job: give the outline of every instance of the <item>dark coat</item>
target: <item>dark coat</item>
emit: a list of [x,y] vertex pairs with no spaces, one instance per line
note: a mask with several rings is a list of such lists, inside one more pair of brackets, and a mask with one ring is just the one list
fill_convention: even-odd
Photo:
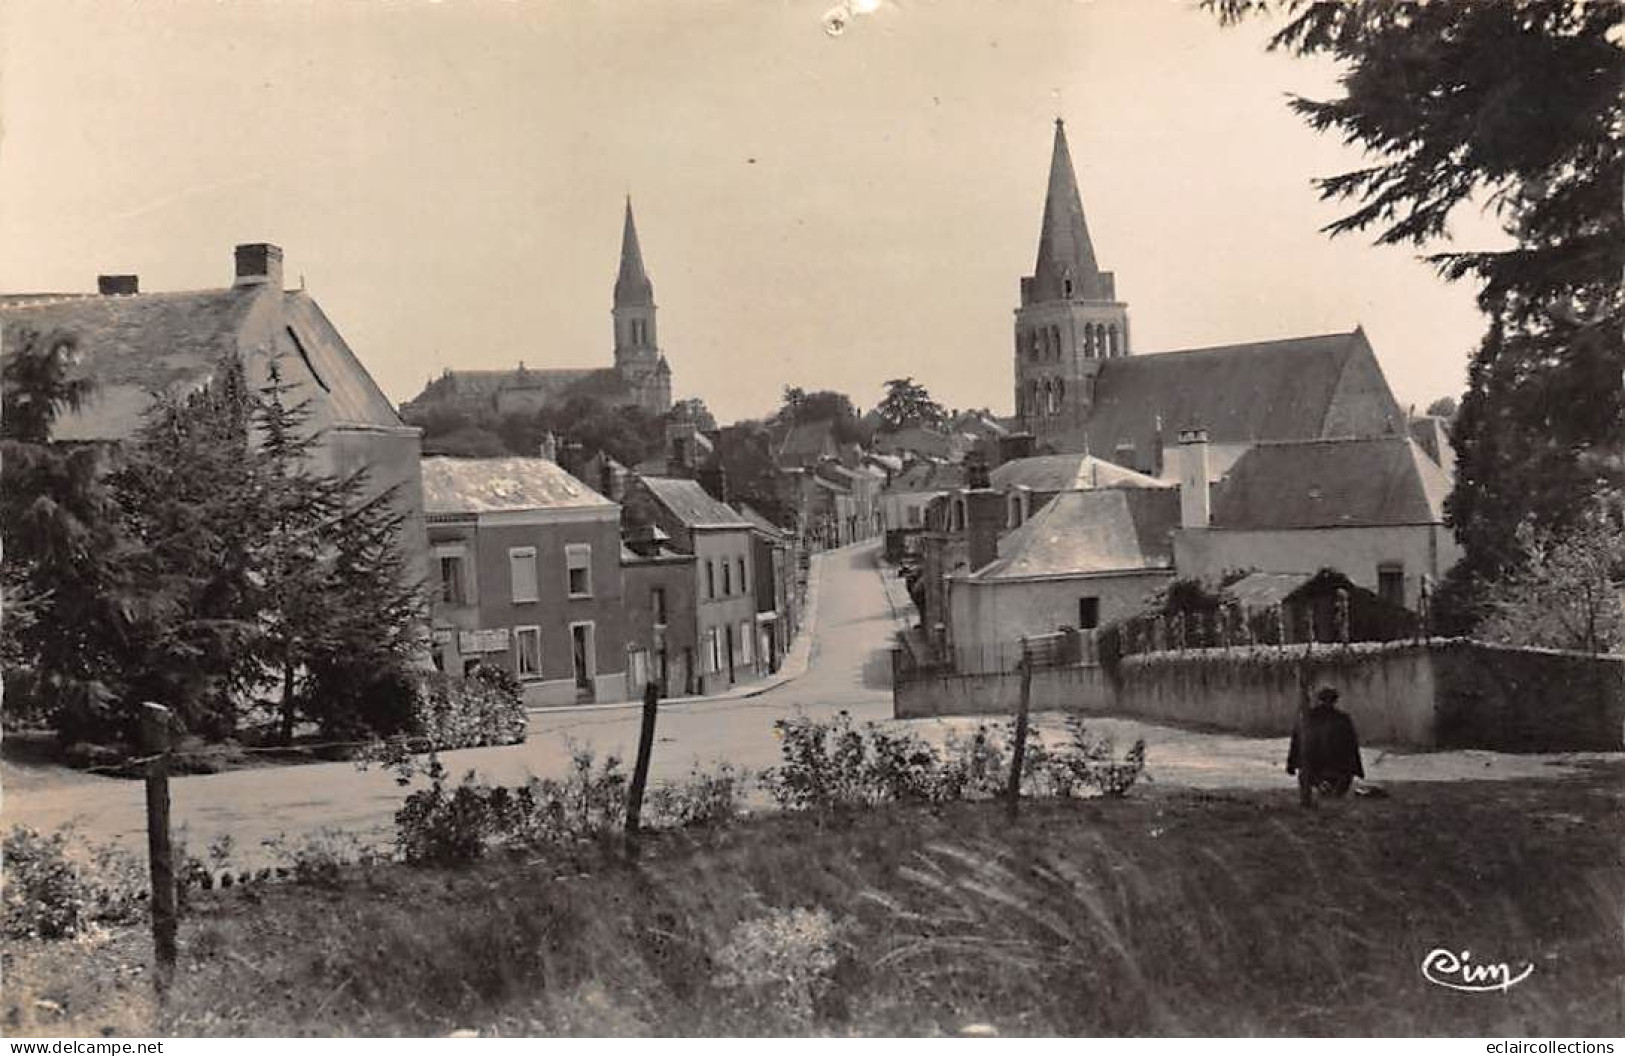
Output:
[[1317,706],[1302,713],[1292,735],[1286,769],[1290,775],[1302,768],[1312,779],[1333,778],[1350,775],[1365,778],[1356,732],[1352,720],[1347,714],[1333,706]]

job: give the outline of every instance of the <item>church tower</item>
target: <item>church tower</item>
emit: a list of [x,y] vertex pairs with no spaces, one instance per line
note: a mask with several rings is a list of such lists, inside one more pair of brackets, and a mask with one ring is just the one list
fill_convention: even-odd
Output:
[[613,296],[614,368],[632,391],[636,404],[653,414],[665,415],[671,408],[671,371],[658,345],[656,331],[656,309],[650,280],[644,266],[629,196],[626,202],[620,263]]
[[1116,299],[1113,274],[1099,269],[1089,234],[1062,120],[1057,119],[1035,273],[1020,280],[1020,306],[1015,313],[1015,408],[1020,427],[1056,450],[1076,449],[1093,400],[1095,379],[1104,360],[1130,354],[1127,304]]

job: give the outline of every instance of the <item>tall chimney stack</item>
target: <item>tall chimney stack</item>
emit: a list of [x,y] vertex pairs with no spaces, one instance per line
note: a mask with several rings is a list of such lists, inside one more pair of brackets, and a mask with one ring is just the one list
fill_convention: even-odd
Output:
[[1178,436],[1180,447],[1180,484],[1181,526],[1187,529],[1208,527],[1210,522],[1210,485],[1208,455],[1208,435],[1204,429],[1181,430]]
[[138,276],[133,274],[98,275],[98,293],[105,296],[114,296],[133,295],[139,293],[139,283]]
[[283,290],[283,252],[280,247],[269,243],[238,244],[235,248],[235,286],[266,285],[278,291]]

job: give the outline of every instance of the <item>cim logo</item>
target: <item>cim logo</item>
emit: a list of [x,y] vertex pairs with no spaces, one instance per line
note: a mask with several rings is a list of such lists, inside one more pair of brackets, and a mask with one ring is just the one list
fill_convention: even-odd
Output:
[[1449,989],[1468,993],[1504,992],[1528,978],[1534,970],[1533,962],[1526,964],[1522,971],[1515,975],[1508,963],[1472,963],[1472,954],[1465,949],[1458,953],[1444,948],[1434,948],[1424,958],[1421,965],[1421,974],[1431,983]]

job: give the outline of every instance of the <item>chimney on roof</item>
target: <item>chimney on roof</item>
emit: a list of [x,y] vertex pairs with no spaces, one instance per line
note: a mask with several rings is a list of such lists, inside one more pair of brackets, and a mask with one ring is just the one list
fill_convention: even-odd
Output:
[[710,496],[727,506],[733,504],[725,468],[719,463],[711,467],[700,470],[696,473],[695,479]]
[[558,461],[558,444],[556,435],[550,431],[546,431],[541,436],[538,453],[541,458],[554,462]]
[[137,275],[131,274],[118,274],[114,275],[98,275],[98,293],[105,296],[116,296],[133,295],[139,293],[139,280]]
[[1179,432],[1181,477],[1180,481],[1181,527],[1188,529],[1209,527],[1210,522],[1210,484],[1208,454],[1208,435],[1204,429],[1192,429]]
[[283,290],[283,250],[271,243],[248,243],[235,246],[235,286],[266,285],[278,291]]

